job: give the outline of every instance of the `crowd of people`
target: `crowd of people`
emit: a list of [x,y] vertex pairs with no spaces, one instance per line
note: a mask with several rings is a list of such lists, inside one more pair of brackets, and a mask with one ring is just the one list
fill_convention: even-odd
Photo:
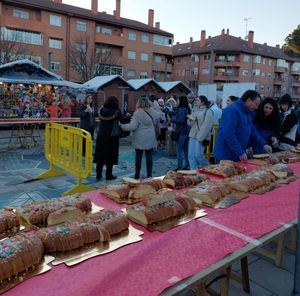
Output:
[[[172,97],[165,101],[161,97],[158,101],[155,97],[141,97],[136,104],[136,111],[132,114],[123,114],[119,107],[119,100],[115,97],[109,97],[98,111],[100,122],[97,137],[94,158],[96,164],[97,180],[101,180],[104,164],[106,168],[106,180],[111,180],[116,178],[113,174],[113,166],[118,164],[119,146],[119,139],[122,132],[131,133],[132,146],[135,152],[135,171],[134,178],[140,179],[142,158],[145,151],[147,177],[152,177],[153,161],[153,152],[159,145],[163,146],[166,140],[166,131],[171,127],[173,140],[176,141],[177,163],[177,170],[189,169],[193,170],[209,164],[209,160],[203,155],[212,138],[212,129],[214,124],[218,125],[217,137],[215,141],[214,152],[214,160],[217,164],[220,160],[246,161],[255,154],[270,153],[274,151],[289,150],[296,146],[298,142],[299,122],[296,109],[290,96],[286,94],[280,98],[278,102],[269,97],[263,99],[255,90],[248,90],[239,98],[231,95],[227,100],[227,106],[223,109],[215,102],[211,101],[205,96],[191,97],[181,96],[177,100]],[[91,133],[93,138],[95,126],[95,112],[92,97],[88,95],[79,108],[81,121],[80,127]]]

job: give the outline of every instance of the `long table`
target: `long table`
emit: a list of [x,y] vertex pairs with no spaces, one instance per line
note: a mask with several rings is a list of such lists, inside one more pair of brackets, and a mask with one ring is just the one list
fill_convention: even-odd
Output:
[[[133,226],[144,231],[143,241],[124,247],[106,255],[96,257],[70,268],[63,265],[52,267],[52,270],[45,274],[31,278],[7,292],[7,295],[144,295],[157,295],[161,293],[166,296],[178,294],[190,285],[200,281],[212,273],[230,265],[233,261],[246,255],[275,237],[283,233],[291,227],[297,216],[299,185],[299,179],[290,184],[282,186],[261,196],[254,195],[227,209],[215,209],[205,208],[208,214],[206,217],[175,228],[165,233],[150,232],[135,224]],[[122,207],[99,193],[98,191],[86,193],[95,203],[106,208],[121,209]],[[300,163],[291,165],[299,177]]]

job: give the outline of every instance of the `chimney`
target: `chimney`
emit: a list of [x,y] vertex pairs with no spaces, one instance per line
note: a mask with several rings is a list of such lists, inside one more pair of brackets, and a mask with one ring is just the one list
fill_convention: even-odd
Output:
[[277,43],[276,48],[280,48],[280,45],[278,44]]
[[266,41],[264,44],[265,45],[267,45]]
[[206,39],[206,31],[204,30],[201,31],[200,45],[201,49],[203,47],[205,47]]
[[229,29],[227,29],[226,34],[229,35]]
[[121,0],[116,0],[116,4],[115,17],[117,20],[120,20],[121,8]]
[[190,45],[192,45],[193,41],[193,37],[190,37]]
[[248,36],[248,46],[249,48],[253,48],[254,35],[254,31],[249,31]]
[[179,45],[180,43],[181,42],[176,42],[176,45]]
[[[91,5],[92,14],[95,15],[99,14],[98,13],[98,0],[92,0]],[[58,1],[60,0],[55,0]]]
[[62,3],[62,0],[52,0],[52,2],[57,3]]
[[153,27],[154,19],[154,11],[153,9],[149,9],[148,14],[148,26]]
[[155,28],[160,29],[160,22],[156,22],[155,24]]
[[225,34],[225,29],[222,29],[221,34],[221,36],[224,36]]

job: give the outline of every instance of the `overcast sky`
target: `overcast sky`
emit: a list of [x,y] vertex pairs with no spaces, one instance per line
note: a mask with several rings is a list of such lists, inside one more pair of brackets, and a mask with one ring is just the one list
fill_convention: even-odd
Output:
[[[243,0],[212,0],[208,1],[194,0],[121,0],[121,17],[125,17],[147,23],[148,13],[148,9],[154,9],[155,13],[154,22],[160,21],[162,29],[174,34],[174,42],[188,42],[191,36],[195,40],[200,40],[200,31],[205,29],[207,35],[215,36],[219,34],[223,28],[229,28],[231,35],[244,38],[246,30],[245,18],[251,18],[248,22],[248,30],[254,30],[254,41],[260,43],[266,42],[270,45],[274,46],[278,44],[282,45],[286,36],[294,30],[300,22],[300,0],[253,0],[249,1]],[[98,0],[99,11],[105,11],[111,15],[115,7],[115,0]],[[90,8],[91,0],[63,0],[63,3],[69,4],[86,8]]]

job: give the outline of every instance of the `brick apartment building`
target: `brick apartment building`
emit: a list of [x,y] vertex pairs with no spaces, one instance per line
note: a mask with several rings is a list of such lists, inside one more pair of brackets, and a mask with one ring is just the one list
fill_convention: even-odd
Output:
[[188,86],[196,91],[198,85],[202,83],[213,83],[217,84],[217,89],[222,90],[224,83],[233,82],[255,82],[257,91],[265,96],[272,96],[276,98],[280,97],[284,93],[290,93],[294,100],[300,102],[300,59],[294,59],[288,56],[280,49],[279,44],[275,47],[269,46],[266,43],[260,44],[254,42],[254,32],[250,30],[247,41],[230,35],[228,30],[223,29],[220,35],[206,38],[206,31],[201,31],[201,40],[194,42],[190,37],[190,42],[182,44],[177,43],[173,48],[173,56],[174,62],[173,71],[173,79],[185,82]]
[[172,52],[173,34],[161,30],[159,21],[154,24],[154,11],[150,9],[148,13],[148,20],[147,24],[121,17],[121,0],[116,0],[116,8],[113,15],[98,11],[102,6],[98,7],[98,0],[91,0],[91,9],[85,9],[69,5],[63,4],[61,0],[0,0],[0,17],[1,37],[7,40],[20,42],[28,48],[27,58],[29,57],[34,61],[60,75],[65,79],[78,82],[82,80],[71,67],[70,54],[71,50],[84,45],[82,40],[88,40],[89,50],[94,51],[104,51],[112,56],[113,63],[107,62],[104,75],[119,74],[128,79],[153,77],[159,80],[165,80],[170,77],[172,68]]

